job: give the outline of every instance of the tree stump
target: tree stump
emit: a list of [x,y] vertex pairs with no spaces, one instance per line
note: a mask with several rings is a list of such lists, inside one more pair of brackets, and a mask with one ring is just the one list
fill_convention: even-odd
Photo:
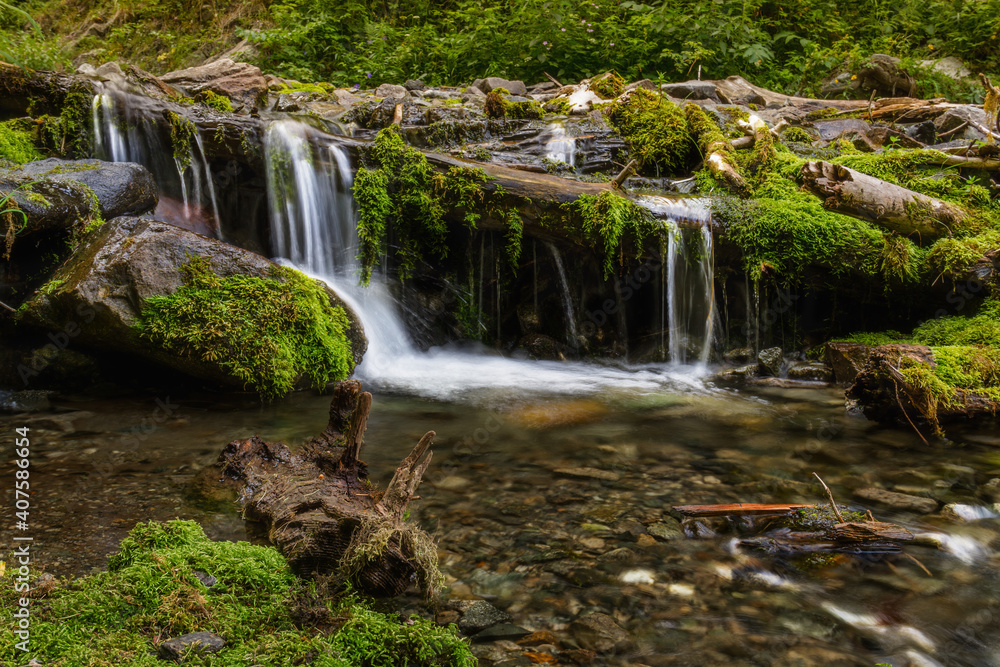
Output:
[[269,540],[284,554],[292,569],[301,575],[337,573],[349,581],[358,590],[371,595],[389,597],[401,594],[415,578],[424,592],[430,596],[439,585],[436,547],[427,533],[403,522],[403,516],[431,459],[430,445],[435,433],[427,432],[399,467],[384,493],[368,480],[367,466],[359,457],[373,397],[356,380],[338,382],[333,391],[328,428],[294,452],[282,443],[268,443],[258,437],[233,441],[224,448],[217,464],[228,483],[237,486],[245,519],[260,523]]

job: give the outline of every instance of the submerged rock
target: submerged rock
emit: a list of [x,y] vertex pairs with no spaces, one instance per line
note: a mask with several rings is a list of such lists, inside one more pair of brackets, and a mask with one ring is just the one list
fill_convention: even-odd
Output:
[[[194,257],[204,257],[207,269],[219,277],[242,276],[261,278],[272,276],[277,265],[259,255],[160,221],[127,217],[121,217],[108,222],[89,237],[79,249],[54,275],[52,281],[28,302],[21,322],[64,333],[86,346],[138,356],[190,375],[226,385],[245,386],[249,380],[236,375],[225,359],[169,351],[144,338],[136,325],[147,299],[173,294],[184,282],[183,268]],[[366,340],[358,317],[327,287],[331,304],[343,308],[348,320],[346,335],[356,365],[366,349]]]
[[221,637],[215,634],[207,632],[194,632],[172,639],[166,640],[159,645],[158,651],[161,658],[178,662],[182,662],[183,658],[191,653],[198,654],[211,654],[220,652],[226,645],[226,641]]
[[570,626],[570,633],[583,648],[599,652],[608,652],[623,648],[630,638],[629,633],[619,625],[611,616],[601,613],[594,613],[575,619]]

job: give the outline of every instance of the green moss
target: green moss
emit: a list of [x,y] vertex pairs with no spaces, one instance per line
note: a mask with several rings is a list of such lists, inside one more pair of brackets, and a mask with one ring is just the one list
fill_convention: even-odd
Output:
[[814,137],[806,130],[801,127],[795,126],[785,128],[785,130],[780,135],[782,142],[793,142],[810,144],[814,141]]
[[197,95],[197,101],[205,106],[224,113],[232,113],[233,109],[231,101],[229,98],[223,95],[217,94],[210,90],[205,90]]
[[625,198],[610,191],[606,191],[597,196],[583,195],[573,202],[563,205],[581,217],[583,235],[599,255],[603,255],[603,267],[605,280],[613,274],[616,265],[625,264],[625,243],[630,238],[634,245],[634,252],[637,257],[642,251],[644,242],[648,237],[664,233],[664,227],[646,209]]
[[647,170],[654,168],[658,171],[669,172],[684,168],[691,150],[691,140],[688,134],[687,123],[684,113],[675,105],[658,94],[638,87],[625,98],[616,100],[604,108],[604,115],[629,146],[632,157],[638,159],[641,166]]
[[22,164],[36,160],[41,159],[41,156],[35,147],[30,133],[26,131],[17,129],[14,121],[0,122],[0,162],[6,161],[18,164]]
[[970,236],[958,237],[948,237],[938,240],[929,250],[927,258],[929,266],[936,276],[941,275],[957,277],[963,275],[973,266],[977,263],[984,260],[987,252],[1000,248],[1000,229],[989,229],[981,233]]
[[345,338],[349,324],[344,308],[331,305],[326,291],[321,284],[292,269],[275,267],[268,279],[235,274],[224,278],[210,272],[206,258],[194,257],[182,269],[185,283],[172,295],[152,297],[145,302],[136,325],[142,336],[172,353],[212,363],[251,387],[267,400],[279,397],[291,391],[300,376],[307,377],[314,388],[321,388],[331,381],[345,378],[352,372],[354,364],[350,342]]
[[1000,300],[992,297],[983,302],[975,316],[956,316],[936,318],[927,321],[913,330],[912,339],[916,343],[934,346],[984,345],[1000,348]]
[[624,80],[616,72],[612,71],[591,80],[590,89],[602,99],[613,99],[620,95],[624,89]]
[[942,408],[962,408],[968,395],[982,396],[992,401],[1000,408],[1000,348],[969,346],[939,346],[931,348],[935,363],[934,368],[908,358],[902,361],[900,371],[909,389],[910,398],[926,419],[931,423],[936,433],[942,434],[937,415]]
[[358,230],[361,242],[362,282],[367,283],[374,267],[388,250],[386,242],[389,229],[393,230],[395,244],[394,251],[400,277],[404,279],[411,277],[419,262],[425,257],[446,258],[448,227],[444,217],[449,213],[460,217],[469,230],[475,230],[483,213],[494,215],[508,222],[515,220],[496,204],[504,192],[495,186],[491,195],[487,193],[486,185],[490,179],[482,169],[466,167],[453,167],[444,175],[432,167],[423,153],[405,144],[396,126],[380,130],[365,157],[366,166],[359,169],[354,185],[354,194],[359,210]]
[[190,166],[192,157],[192,143],[197,132],[195,124],[172,111],[167,111],[171,132],[171,142],[174,158],[181,170]]
[[[830,505],[825,504],[814,506],[794,509],[792,520],[788,520],[789,525],[796,530],[824,532],[828,532],[840,522]],[[849,510],[846,506],[838,505],[838,510],[846,523],[866,521],[868,517],[865,512]]]
[[870,346],[874,346],[909,342],[909,339],[903,334],[897,331],[892,330],[888,330],[883,332],[863,332],[855,333],[845,337],[834,339],[838,342],[842,342],[857,343]]
[[83,89],[75,89],[65,95],[59,116],[42,116],[39,141],[49,150],[58,156],[80,158],[89,156],[91,147],[91,106],[93,94]]
[[731,153],[732,149],[718,125],[709,117],[701,107],[693,103],[687,103],[684,108],[684,112],[689,134],[700,152],[703,159],[711,152]]
[[58,292],[65,282],[65,280],[57,279],[52,279],[47,282],[37,290],[41,294],[51,296]]
[[[0,661],[16,665],[32,657],[47,664],[66,665],[155,667],[164,664],[154,650],[159,642],[188,632],[207,631],[224,637],[228,645],[214,656],[187,656],[184,664],[226,667],[253,664],[312,664],[320,667],[387,666],[402,664],[469,666],[476,664],[467,644],[458,637],[454,626],[444,629],[416,616],[403,623],[396,615],[375,612],[369,604],[350,594],[338,600],[325,598],[315,583],[298,581],[274,548],[208,540],[200,526],[190,520],[136,525],[109,561],[108,570],[72,581],[64,581],[49,593],[33,592],[31,653],[23,654],[13,646],[18,639],[9,632],[0,637]],[[9,585],[0,594],[5,608],[15,608],[19,594]],[[197,574],[209,574],[218,581],[208,590]]]
[[533,100],[514,102],[509,101],[503,89],[497,89],[487,94],[484,104],[484,111],[487,117],[493,119],[507,118],[514,119],[540,119],[544,117],[545,111],[539,103]]

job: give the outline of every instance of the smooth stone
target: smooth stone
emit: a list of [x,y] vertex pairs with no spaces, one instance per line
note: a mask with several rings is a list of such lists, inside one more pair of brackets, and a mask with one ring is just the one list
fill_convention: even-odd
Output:
[[389,98],[398,99],[405,98],[408,96],[406,87],[394,84],[384,83],[375,88],[374,97],[385,99]]
[[517,640],[530,634],[530,631],[522,627],[506,622],[502,622],[487,628],[476,634],[472,639],[476,642],[486,642],[500,640]]
[[611,616],[597,612],[575,619],[570,625],[570,632],[575,640],[584,648],[598,652],[606,652],[621,648],[627,643],[630,637],[629,633],[616,622]]
[[667,541],[682,538],[684,535],[679,525],[662,522],[658,522],[647,527],[647,530],[650,535],[661,540]]
[[597,479],[609,481],[617,481],[620,477],[617,473],[590,467],[575,467],[571,468],[558,468],[554,470],[555,473],[574,477],[581,477]]
[[925,513],[930,513],[938,510],[939,502],[931,498],[920,497],[872,487],[856,490],[854,496],[860,499],[897,509]]
[[419,80],[409,79],[403,85],[404,88],[409,91],[422,91],[427,88],[426,84],[422,81]]
[[494,625],[510,621],[510,615],[498,609],[484,600],[475,600],[465,611],[458,624],[461,631],[470,635],[478,633]]

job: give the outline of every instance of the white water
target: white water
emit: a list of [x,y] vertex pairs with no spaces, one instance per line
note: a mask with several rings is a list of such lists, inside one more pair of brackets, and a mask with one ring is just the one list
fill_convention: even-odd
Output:
[[576,141],[566,133],[565,127],[560,123],[553,123],[548,126],[546,133],[547,138],[546,142],[547,158],[556,161],[560,161],[575,168]]
[[447,349],[417,350],[408,338],[396,304],[385,282],[376,273],[368,287],[357,286],[357,237],[349,185],[351,174],[334,141],[314,135],[312,140],[306,127],[293,121],[277,121],[268,128],[265,140],[265,153],[268,166],[269,195],[276,252],[299,269],[330,284],[360,317],[368,339],[368,350],[354,374],[367,383],[384,389],[448,400],[497,400],[522,399],[533,394],[577,395],[612,389],[628,392],[706,391],[698,376],[664,364],[625,368],[578,362],[572,363],[516,360],[477,351]]
[[[563,264],[562,259],[557,247],[552,242],[546,242],[553,256],[559,279],[564,310],[565,317],[567,325],[567,341],[569,345],[575,349],[579,346],[579,338],[575,314],[571,295],[568,282]],[[536,313],[537,311],[537,296],[536,298]]]
[[[135,162],[148,168],[164,190],[157,215],[193,230],[218,236],[221,226],[218,206],[211,169],[208,163],[200,135],[196,132],[182,160],[172,147],[163,143],[151,122],[141,117],[130,117],[127,104],[128,96],[99,93],[92,100],[92,118],[95,157],[116,162]],[[180,209],[175,211],[170,208],[170,197],[180,198]],[[122,127],[127,127],[127,132],[122,132]]]
[[[711,213],[705,201],[694,199],[672,199],[644,195],[637,200],[668,225],[668,240],[664,260],[667,270],[663,273],[662,300],[663,326],[669,361],[681,364],[707,364],[712,344],[715,322],[713,241],[711,230]],[[682,228],[677,222],[686,222],[695,226]]]

